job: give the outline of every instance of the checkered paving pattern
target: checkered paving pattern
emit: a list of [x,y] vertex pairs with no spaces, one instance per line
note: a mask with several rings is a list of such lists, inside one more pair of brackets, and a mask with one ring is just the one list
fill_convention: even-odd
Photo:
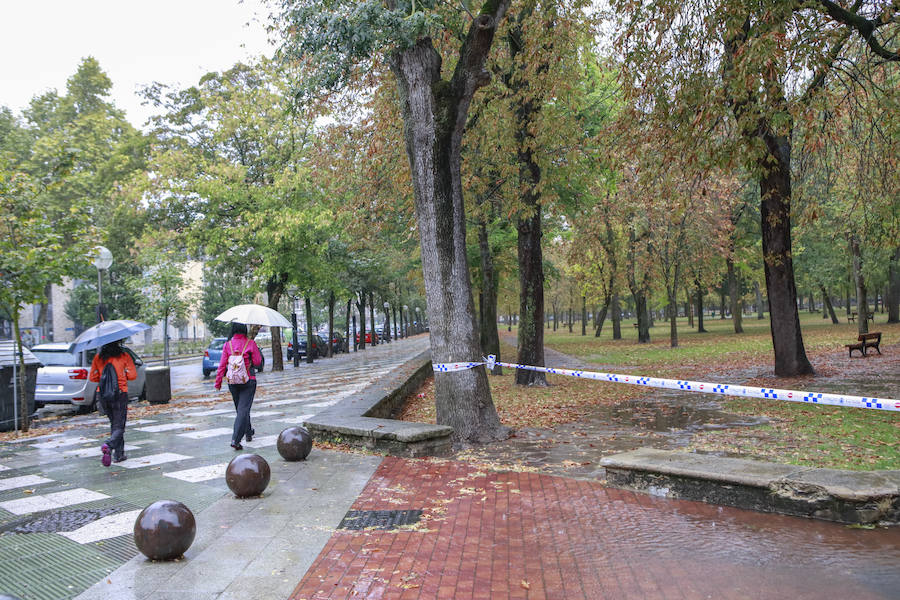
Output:
[[[732,599],[789,598],[796,599],[895,598],[900,586],[900,530],[858,531],[837,525],[647,496],[608,488],[597,482],[518,472],[484,472],[466,463],[429,459],[412,460],[386,457],[351,511],[422,509],[422,519],[414,525],[390,530],[336,531],[292,595],[290,600],[320,600],[328,598],[496,600],[505,599]],[[856,553],[863,545],[871,550],[864,554]]]
[[[235,453],[229,446],[235,409],[227,391],[214,392],[210,380],[194,385],[195,400],[223,400],[212,407],[199,407],[175,398],[169,410],[149,419],[127,421],[125,435],[128,460],[104,469],[100,464],[100,444],[109,434],[108,419],[75,417],[70,421],[78,427],[67,432],[0,445],[0,595],[11,592],[27,600],[38,599],[55,600],[73,598],[137,554],[131,533],[137,512],[159,499],[179,500],[197,515],[228,493],[223,470]],[[262,373],[251,416],[256,435],[253,441],[245,444],[245,451],[258,453],[271,462],[277,459],[275,444],[279,432],[362,388],[428,348],[428,337],[422,337],[307,365],[301,369]]]

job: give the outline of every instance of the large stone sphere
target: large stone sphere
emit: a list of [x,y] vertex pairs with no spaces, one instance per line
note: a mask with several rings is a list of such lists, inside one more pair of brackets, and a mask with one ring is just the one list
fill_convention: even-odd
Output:
[[312,448],[312,440],[308,431],[304,427],[295,426],[283,430],[279,435],[277,442],[277,449],[280,455],[287,461],[297,461],[305,459],[309,454]]
[[181,557],[191,545],[196,535],[196,522],[194,516],[187,506],[179,502],[170,500],[161,500],[153,503],[145,508],[136,519],[133,532],[135,545],[144,555],[153,560],[171,560]]
[[255,454],[241,454],[232,459],[226,470],[226,483],[233,493],[240,498],[260,496],[266,488],[270,480],[271,473],[269,465],[265,459]]

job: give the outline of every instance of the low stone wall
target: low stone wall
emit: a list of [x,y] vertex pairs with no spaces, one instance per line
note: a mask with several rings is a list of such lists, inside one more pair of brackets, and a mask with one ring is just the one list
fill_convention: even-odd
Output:
[[699,501],[753,510],[855,524],[897,525],[900,521],[900,471],[863,472],[815,468],[653,449],[642,448],[635,451],[607,457],[601,461],[609,485],[664,497]]
[[445,456],[450,454],[453,428],[445,426],[400,421],[392,419],[402,410],[403,400],[423,383],[432,372],[430,351],[426,351],[406,363],[400,368],[387,375],[376,380],[362,391],[317,414],[304,423],[314,440],[348,444],[403,457]]

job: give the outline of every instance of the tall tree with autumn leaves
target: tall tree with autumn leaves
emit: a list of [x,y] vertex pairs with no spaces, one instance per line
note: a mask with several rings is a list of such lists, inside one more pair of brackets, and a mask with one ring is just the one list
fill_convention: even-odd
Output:
[[[359,72],[387,64],[394,75],[403,122],[406,151],[409,162],[419,233],[433,358],[436,364],[479,360],[481,352],[466,251],[466,228],[460,171],[462,138],[469,108],[476,91],[491,79],[485,65],[498,27],[505,17],[509,0],[488,0],[476,11],[429,1],[412,2],[283,0],[277,24],[284,37],[282,56],[297,63],[309,75],[299,95],[307,97],[323,89],[345,89]],[[493,404],[484,367],[435,374],[436,421],[452,426],[457,443],[486,442],[506,437],[509,431],[501,424]],[[445,55],[451,71],[444,71]]]
[[752,173],[760,188],[762,247],[777,375],[788,376],[813,372],[801,337],[794,277],[791,234],[791,176],[792,136],[796,120],[806,118],[811,101],[822,98],[839,61],[849,53],[865,52],[877,57],[882,69],[896,69],[900,61],[896,39],[898,16],[896,3],[859,0],[851,5],[824,0],[806,2],[719,0],[712,2],[664,0],[616,0],[610,5],[618,23],[627,97],[633,101],[635,118],[643,116],[648,104],[665,97],[678,103],[677,119],[672,121],[672,135],[700,140],[719,163],[733,158]]

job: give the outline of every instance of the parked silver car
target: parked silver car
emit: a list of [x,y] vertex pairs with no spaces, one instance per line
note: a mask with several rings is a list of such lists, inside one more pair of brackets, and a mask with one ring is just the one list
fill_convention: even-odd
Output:
[[[73,404],[79,408],[79,412],[86,413],[96,410],[96,400],[95,393],[97,384],[88,380],[90,366],[97,349],[92,349],[75,353],[69,353],[69,343],[48,343],[32,346],[31,351],[44,366],[38,369],[35,396],[35,408],[41,408],[47,404]],[[137,368],[137,379],[128,381],[129,399],[145,398],[145,366],[142,360],[130,349],[123,347],[131,356]]]

